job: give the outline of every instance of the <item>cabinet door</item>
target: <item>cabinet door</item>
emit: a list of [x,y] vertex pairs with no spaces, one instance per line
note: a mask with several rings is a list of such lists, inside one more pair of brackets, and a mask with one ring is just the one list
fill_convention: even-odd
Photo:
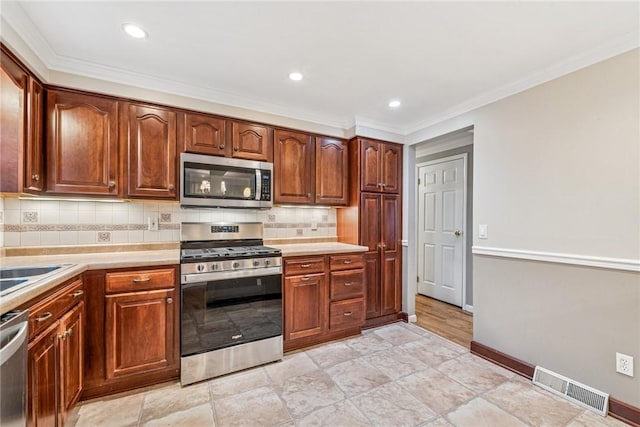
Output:
[[0,192],[22,192],[21,184],[22,166],[21,162],[23,145],[26,137],[25,132],[25,125],[28,77],[26,72],[14,61],[7,55],[3,49],[0,58],[0,156]]
[[153,291],[119,294],[106,296],[106,375],[108,379],[130,375],[174,366],[176,362],[174,350],[175,341],[174,334],[175,311],[173,306],[174,290],[159,290]]
[[176,167],[177,163],[176,150],[177,135],[176,130],[177,112],[164,108],[134,104],[129,104],[127,110],[127,130],[124,134],[128,141],[128,181],[127,196],[172,199],[176,198],[176,186],[177,182]]
[[401,249],[399,246],[400,234],[400,201],[398,196],[394,195],[384,195],[382,198],[382,209],[381,213],[382,235],[381,243],[382,247],[381,282],[381,315],[395,313],[400,311],[401,297],[400,263]]
[[301,203],[308,204],[314,202],[313,186],[312,153],[312,137],[306,134],[286,131],[275,130],[274,163],[274,177],[275,181],[274,198],[274,203]]
[[366,317],[367,319],[381,316],[381,302],[380,273],[379,252],[367,252],[364,257],[365,261],[365,286],[366,290],[365,297]]
[[368,252],[376,252],[379,250],[381,241],[381,225],[380,221],[381,209],[381,196],[378,194],[373,194],[361,193],[360,214],[360,239],[359,244],[368,247]]
[[60,375],[60,408],[63,425],[66,420],[68,411],[78,399],[82,390],[83,378],[84,329],[84,302],[81,302],[72,309],[60,319],[59,337]]
[[381,174],[382,190],[386,193],[399,193],[401,182],[402,148],[400,145],[394,144],[381,144],[382,148]]
[[364,139],[360,139],[360,145],[361,167],[360,173],[361,179],[361,191],[370,191],[377,192],[381,191],[382,186],[381,173],[381,144],[377,142]]
[[27,416],[28,420],[27,425],[31,427],[53,427],[58,425],[58,409],[57,392],[58,382],[57,371],[58,367],[57,358],[57,337],[59,324],[56,322],[29,344],[28,353],[28,359]]
[[232,143],[233,147],[232,156],[236,158],[268,162],[272,162],[273,158],[273,130],[266,126],[234,122],[232,123]]
[[315,143],[315,202],[319,204],[338,205],[348,205],[348,146],[347,142],[342,140],[324,137],[317,137]]
[[40,192],[44,190],[43,137],[44,88],[35,78],[29,77],[29,84],[27,122],[27,143],[25,149],[25,160],[24,189],[31,192]]
[[285,277],[285,314],[284,312],[285,323],[284,340],[290,340],[320,334],[324,331],[325,315],[326,293],[324,281],[325,277],[324,273],[310,274],[302,276]]
[[184,116],[184,151],[188,152],[221,156],[229,155],[231,149],[226,142],[226,121],[223,119],[206,115],[193,113],[186,113]]
[[117,135],[117,122],[118,102],[112,99],[70,92],[53,90],[47,92],[47,138],[46,142],[47,160],[47,192],[98,195],[120,195],[118,176]]

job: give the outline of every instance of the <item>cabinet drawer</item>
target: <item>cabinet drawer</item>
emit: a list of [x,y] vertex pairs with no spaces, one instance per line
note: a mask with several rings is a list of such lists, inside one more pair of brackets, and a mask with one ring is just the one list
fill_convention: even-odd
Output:
[[361,326],[365,320],[365,315],[364,298],[355,299],[335,302],[330,303],[330,328],[331,330],[352,328]]
[[112,293],[134,291],[152,290],[157,289],[172,288],[175,284],[175,270],[172,268],[164,269],[142,270],[135,271],[113,272],[106,274],[106,293]]
[[334,255],[330,256],[330,267],[331,271],[336,270],[355,269],[364,267],[363,254],[350,254],[346,255]]
[[357,270],[349,270],[333,272],[330,273],[330,298],[333,300],[345,299],[364,296],[364,269],[359,269]]
[[70,308],[77,303],[84,300],[84,294],[83,283],[81,279],[77,279],[55,294],[29,309],[29,338],[33,337],[56,321]]
[[285,275],[287,276],[311,273],[323,272],[325,267],[324,257],[316,257],[314,258],[286,259],[285,260]]

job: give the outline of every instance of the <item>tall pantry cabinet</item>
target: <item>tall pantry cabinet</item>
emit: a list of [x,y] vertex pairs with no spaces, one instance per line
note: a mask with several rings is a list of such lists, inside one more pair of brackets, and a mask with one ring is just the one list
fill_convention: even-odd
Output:
[[360,137],[356,137],[349,142],[350,156],[350,208],[338,209],[338,237],[341,242],[356,244],[369,247],[365,255],[366,299],[366,326],[374,326],[396,320],[401,317],[402,282],[401,270],[402,266],[401,257],[401,215],[402,197],[401,193],[402,171],[402,145]]

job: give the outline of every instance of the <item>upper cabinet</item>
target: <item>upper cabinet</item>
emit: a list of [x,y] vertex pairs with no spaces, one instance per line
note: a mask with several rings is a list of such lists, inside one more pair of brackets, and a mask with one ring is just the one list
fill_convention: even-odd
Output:
[[146,197],[160,199],[176,199],[177,177],[177,112],[167,108],[132,103],[124,105],[122,117],[121,142],[126,157],[124,162],[128,181],[126,197]]
[[187,113],[183,115],[184,119],[184,151],[187,152],[220,156],[227,156],[231,153],[231,148],[226,142],[226,134],[227,122],[223,119],[216,117],[203,114],[193,113]]
[[43,88],[39,81],[1,44],[0,65],[0,156],[2,160],[0,164],[0,192],[42,192],[44,179],[43,171],[42,133],[43,97]]
[[268,162],[273,162],[273,129],[262,125],[250,124],[238,122],[233,122],[232,127],[232,157],[244,159]]
[[289,203],[310,204],[314,202],[313,162],[313,138],[307,134],[276,129],[274,137],[275,142],[274,147],[274,203]]
[[347,205],[348,201],[348,190],[349,160],[348,145],[346,141],[338,139],[326,137],[316,137],[315,144],[315,203],[327,205]]
[[89,95],[61,90],[48,90],[47,95],[47,134],[46,141],[47,163],[47,192],[64,194],[68,193],[77,194],[122,196],[118,173],[117,128],[118,110],[118,102],[110,98],[93,95]]
[[398,193],[400,189],[400,182],[401,178],[400,174],[402,161],[402,147],[397,144],[365,139],[360,138],[360,154],[361,164],[360,171],[361,191],[392,193]]

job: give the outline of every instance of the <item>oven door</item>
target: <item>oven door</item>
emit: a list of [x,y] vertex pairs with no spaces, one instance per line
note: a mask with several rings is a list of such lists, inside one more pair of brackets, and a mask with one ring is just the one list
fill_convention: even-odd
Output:
[[184,283],[181,288],[181,356],[184,357],[282,335],[282,286],[280,273],[262,275],[256,270],[219,273],[219,278],[214,274],[206,274],[206,279],[200,282]]

